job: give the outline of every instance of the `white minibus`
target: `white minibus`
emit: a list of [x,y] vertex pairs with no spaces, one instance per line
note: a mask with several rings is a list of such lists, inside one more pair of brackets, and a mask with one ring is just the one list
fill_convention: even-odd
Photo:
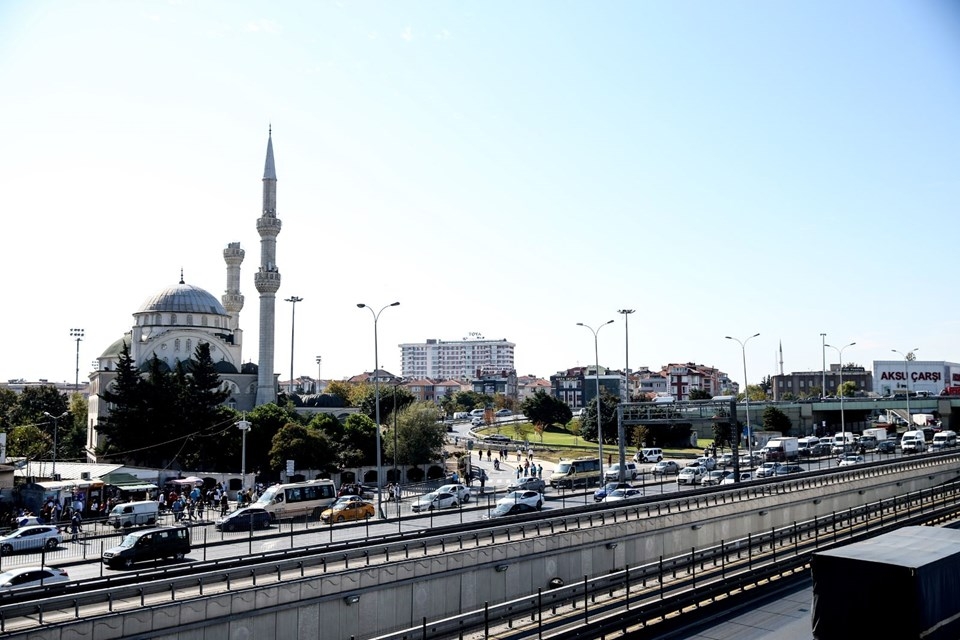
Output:
[[336,500],[336,491],[333,481],[328,479],[320,479],[303,482],[272,485],[266,489],[256,502],[252,506],[262,508],[269,512],[272,520],[276,521],[281,519],[308,516],[318,520],[322,512]]

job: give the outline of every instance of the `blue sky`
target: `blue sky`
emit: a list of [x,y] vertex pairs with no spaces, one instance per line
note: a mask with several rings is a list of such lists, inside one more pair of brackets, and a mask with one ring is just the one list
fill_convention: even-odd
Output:
[[[746,346],[749,379],[777,373],[780,343],[786,372],[821,369],[821,331],[837,346],[853,342],[843,360],[867,365],[918,346],[919,359],[960,361],[953,242],[960,188],[960,12],[953,3],[929,1],[633,2],[370,2],[3,2],[0,7],[0,119],[7,127],[0,163],[6,206],[0,253],[7,272],[0,378],[73,380],[75,346],[68,329],[83,327],[79,372],[127,329],[142,301],[180,278],[220,296],[226,284],[222,248],[237,240],[247,251],[242,273],[244,361],[256,361],[258,298],[252,279],[260,258],[256,229],[268,125],[272,123],[278,182],[278,264],[283,280],[278,299],[297,295],[295,375],[317,375],[316,356],[323,356],[323,378],[343,378],[373,368],[372,318],[355,304],[402,303],[379,321],[380,365],[399,374],[399,343],[462,338],[471,332],[515,342],[518,373],[544,376],[594,359],[592,334],[575,324],[617,320],[598,334],[600,364],[624,367],[625,335],[620,308],[636,308],[629,325],[630,368],[694,361],[743,378],[740,346],[723,337],[762,334]],[[290,303],[278,302],[275,369],[286,379],[290,368]]]

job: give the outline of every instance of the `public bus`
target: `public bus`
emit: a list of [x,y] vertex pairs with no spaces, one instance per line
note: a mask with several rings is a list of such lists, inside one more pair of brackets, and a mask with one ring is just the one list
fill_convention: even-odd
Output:
[[336,500],[336,490],[333,481],[328,479],[320,479],[311,481],[273,485],[267,488],[259,498],[252,506],[265,509],[270,515],[273,521],[284,519],[307,516],[319,520],[320,514]]

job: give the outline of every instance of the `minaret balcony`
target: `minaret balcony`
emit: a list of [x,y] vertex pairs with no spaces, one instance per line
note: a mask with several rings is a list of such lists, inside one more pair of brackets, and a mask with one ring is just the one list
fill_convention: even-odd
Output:
[[281,277],[279,271],[260,271],[254,274],[255,287],[259,293],[276,293],[280,287],[281,281]]
[[282,224],[281,220],[277,218],[264,216],[257,219],[257,231],[262,236],[272,235],[275,236],[280,232]]

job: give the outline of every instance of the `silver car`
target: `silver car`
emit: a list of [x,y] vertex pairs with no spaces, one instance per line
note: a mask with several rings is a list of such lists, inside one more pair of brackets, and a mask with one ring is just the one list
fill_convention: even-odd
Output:
[[507,487],[509,491],[524,490],[528,490],[535,491],[539,493],[543,493],[545,488],[545,482],[537,476],[524,476],[516,480],[510,482]]
[[31,526],[21,527],[7,534],[0,537],[0,554],[7,555],[15,552],[49,550],[55,549],[63,541],[61,533],[56,526],[48,525],[33,525]]

